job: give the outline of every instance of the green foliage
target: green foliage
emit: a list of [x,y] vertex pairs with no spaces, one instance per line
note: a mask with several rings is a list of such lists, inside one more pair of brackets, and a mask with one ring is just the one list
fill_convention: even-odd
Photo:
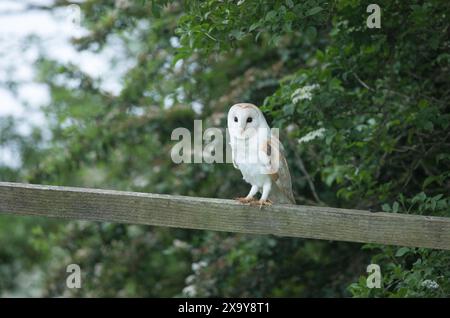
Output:
[[[349,289],[353,296],[358,297],[448,297],[450,288],[450,283],[448,278],[450,274],[450,251],[439,251],[421,248],[415,248],[384,246],[372,244],[367,244],[363,248],[367,250],[374,250],[378,252],[372,259],[372,263],[379,264],[381,269],[382,279],[382,288],[378,289],[377,288],[369,289],[366,285],[366,278],[362,275],[357,282],[350,285]],[[409,199],[400,197],[399,201],[385,207],[386,210],[396,213],[409,213],[413,209],[425,214],[442,214],[448,216],[450,204],[449,198],[442,198],[442,195],[431,197],[427,197],[423,192]]]
[[[202,297],[232,297],[238,295],[244,297],[334,297],[347,295],[345,288],[352,280],[357,278],[358,265],[366,256],[358,252],[359,244],[330,243],[317,241],[310,241],[288,238],[278,239],[271,237],[261,237],[237,235],[233,236],[213,233],[207,236],[208,245],[203,245],[199,248],[193,250],[194,260],[192,273],[186,280],[187,285],[184,295]],[[353,255],[355,261],[345,268],[338,264],[345,262],[346,255]]]
[[[120,80],[123,88],[116,94],[104,91],[101,80],[91,78],[75,65],[58,63],[43,55],[36,65],[37,82],[48,85],[52,101],[43,107],[51,134],[50,140],[45,141],[41,130],[37,128],[30,137],[20,136],[12,119],[0,118],[0,146],[14,147],[23,160],[20,168],[0,167],[0,180],[116,189],[136,191],[230,198],[249,191],[238,172],[229,165],[176,165],[170,160],[171,132],[176,127],[192,128],[194,119],[202,119],[204,128],[214,126],[225,127],[227,109],[236,102],[249,101],[261,106],[272,126],[280,127],[298,203],[450,217],[449,202],[450,149],[448,127],[450,119],[449,26],[450,5],[445,1],[378,1],[382,10],[381,29],[369,29],[366,25],[368,0],[326,1],[321,0],[287,1],[130,1],[120,9],[114,1],[93,0],[80,3],[88,35],[72,40],[76,49],[98,52],[118,45],[125,50],[110,65],[130,65]],[[448,252],[399,247],[292,239],[83,222],[68,222],[2,217],[0,221],[0,249],[0,292],[25,294],[24,285],[17,275],[38,273],[36,283],[41,294],[51,296],[271,296],[440,297],[450,295],[450,265]],[[65,267],[71,263],[81,264],[84,286],[79,290],[65,289]],[[381,265],[383,289],[366,288],[365,269],[370,262]]]
[[183,56],[190,54],[193,50],[208,51],[214,50],[220,52],[226,51],[241,45],[241,41],[258,41],[260,37],[264,37],[269,45],[278,46],[284,35],[290,35],[301,32],[312,40],[317,34],[316,28],[326,24],[329,16],[328,11],[330,3],[322,0],[312,1],[273,1],[269,0],[257,1],[207,0],[209,1],[189,1],[189,14],[184,15],[179,22],[179,26],[176,30],[183,47]]
[[[381,5],[386,13],[384,17],[386,31],[373,31],[367,28],[344,6],[340,8],[334,26],[330,31],[330,43],[324,52],[320,50],[307,62],[311,67],[301,69],[281,82],[281,87],[275,94],[266,99],[263,109],[273,114],[280,127],[288,123],[296,123],[299,128],[292,133],[293,137],[300,137],[313,130],[323,128],[325,144],[320,140],[313,141],[315,154],[313,171],[319,173],[327,185],[337,184],[336,194],[346,200],[357,199],[362,207],[361,197],[368,199],[365,206],[372,207],[378,202],[389,201],[400,193],[409,193],[420,186],[427,187],[430,193],[439,193],[445,190],[437,184],[430,188],[433,180],[443,180],[448,174],[448,163],[437,158],[448,158],[448,150],[445,146],[439,147],[440,140],[448,138],[449,114],[445,112],[446,102],[433,96],[440,96],[442,85],[448,85],[448,78],[443,74],[448,67],[443,69],[437,66],[437,61],[446,48],[445,35],[439,34],[439,45],[433,50],[421,44],[421,40],[414,36],[423,25],[423,21],[418,22],[409,4],[392,3]],[[296,102],[295,91],[308,85],[319,85],[321,89],[313,89],[311,97]],[[428,28],[433,29],[445,24],[446,15],[428,21]],[[391,12],[403,12],[401,19],[387,20]],[[414,47],[414,55],[406,57],[404,51]],[[436,77],[429,79],[431,68],[435,70]],[[417,68],[417,65],[427,65],[427,68]],[[299,151],[306,147],[298,145]],[[402,29],[402,24],[410,27]]]

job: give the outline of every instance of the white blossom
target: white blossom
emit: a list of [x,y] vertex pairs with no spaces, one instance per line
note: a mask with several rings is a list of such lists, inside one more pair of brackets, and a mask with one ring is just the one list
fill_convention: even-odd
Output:
[[303,87],[301,87],[295,90],[291,97],[293,104],[297,104],[299,101],[304,100],[311,100],[312,98],[312,91],[315,89],[319,88],[321,86],[318,84],[313,84],[311,85],[307,85]]
[[189,249],[190,245],[187,242],[176,239],[173,241],[173,245],[175,248],[184,249]]
[[197,290],[195,285],[189,285],[184,288],[182,292],[185,296],[190,297],[195,297],[197,293]]
[[435,281],[431,280],[424,280],[421,284],[422,286],[427,288],[430,289],[435,289],[439,288],[439,284]]
[[195,275],[188,275],[190,276],[186,277],[185,282],[187,285],[191,284],[195,281],[196,277]]
[[308,133],[302,137],[297,141],[300,143],[304,143],[308,142],[317,138],[323,138],[324,136],[325,128],[322,128],[315,130]]
[[193,263],[192,264],[192,269],[194,272],[198,272],[201,268],[206,267],[208,265],[206,261],[199,261],[201,262]]

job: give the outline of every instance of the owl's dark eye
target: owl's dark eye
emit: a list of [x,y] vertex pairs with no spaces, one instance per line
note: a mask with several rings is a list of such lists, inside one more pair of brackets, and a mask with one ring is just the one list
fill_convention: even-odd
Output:
[[238,122],[238,118],[236,117],[234,117],[234,122]]
[[252,121],[252,117],[248,117],[247,119],[247,123],[251,123]]

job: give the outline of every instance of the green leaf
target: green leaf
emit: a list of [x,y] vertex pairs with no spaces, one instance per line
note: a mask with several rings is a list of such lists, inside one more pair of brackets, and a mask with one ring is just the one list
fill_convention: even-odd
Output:
[[249,27],[249,32],[251,32],[260,27],[261,26],[261,22],[259,21],[254,23]]
[[317,32],[316,28],[312,26],[309,26],[307,29],[305,34],[308,39],[308,40],[312,41],[316,38]]
[[272,10],[273,11],[270,11],[266,14],[265,18],[267,22],[268,21],[272,20],[276,17],[277,13],[276,11]]
[[306,13],[306,16],[309,16],[314,15],[324,10],[323,9],[322,7],[315,7],[311,9]]
[[394,202],[393,205],[392,210],[395,214],[396,213],[399,211],[399,204],[398,202]]
[[160,14],[161,8],[159,4],[158,4],[154,1],[152,1],[151,9],[152,13],[156,18],[160,18],[161,15]]
[[231,36],[235,38],[235,39],[239,41],[240,40],[245,36],[245,33],[239,30],[232,30],[230,33]]
[[410,251],[410,248],[406,247],[400,247],[402,248],[398,249],[395,255],[397,257],[401,257],[403,256]]
[[439,180],[439,176],[431,176],[427,177],[423,183],[423,186],[421,187],[425,188],[432,183],[437,181]]
[[431,203],[431,208],[434,212],[436,210],[437,202],[436,200],[432,200]]
[[283,107],[283,112],[284,110],[285,115],[292,115],[294,112],[295,108],[293,104],[288,104]]

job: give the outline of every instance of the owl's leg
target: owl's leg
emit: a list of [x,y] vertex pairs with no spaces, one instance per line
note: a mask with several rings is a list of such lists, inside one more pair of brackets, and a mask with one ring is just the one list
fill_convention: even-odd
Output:
[[258,191],[258,186],[254,185],[253,184],[250,190],[250,191],[246,197],[238,198],[235,199],[242,203],[248,203],[256,200],[254,198],[255,195]]
[[262,195],[260,199],[260,201],[269,201],[267,200],[271,190],[271,187],[272,183],[270,179],[269,181],[265,182],[263,186],[263,190]]
[[260,209],[261,209],[263,205],[268,205],[268,206],[272,205],[272,201],[268,200],[268,196],[269,196],[272,184],[271,180],[268,180],[263,186],[263,190],[262,195],[259,201],[253,202],[250,203],[253,205],[259,205]]

